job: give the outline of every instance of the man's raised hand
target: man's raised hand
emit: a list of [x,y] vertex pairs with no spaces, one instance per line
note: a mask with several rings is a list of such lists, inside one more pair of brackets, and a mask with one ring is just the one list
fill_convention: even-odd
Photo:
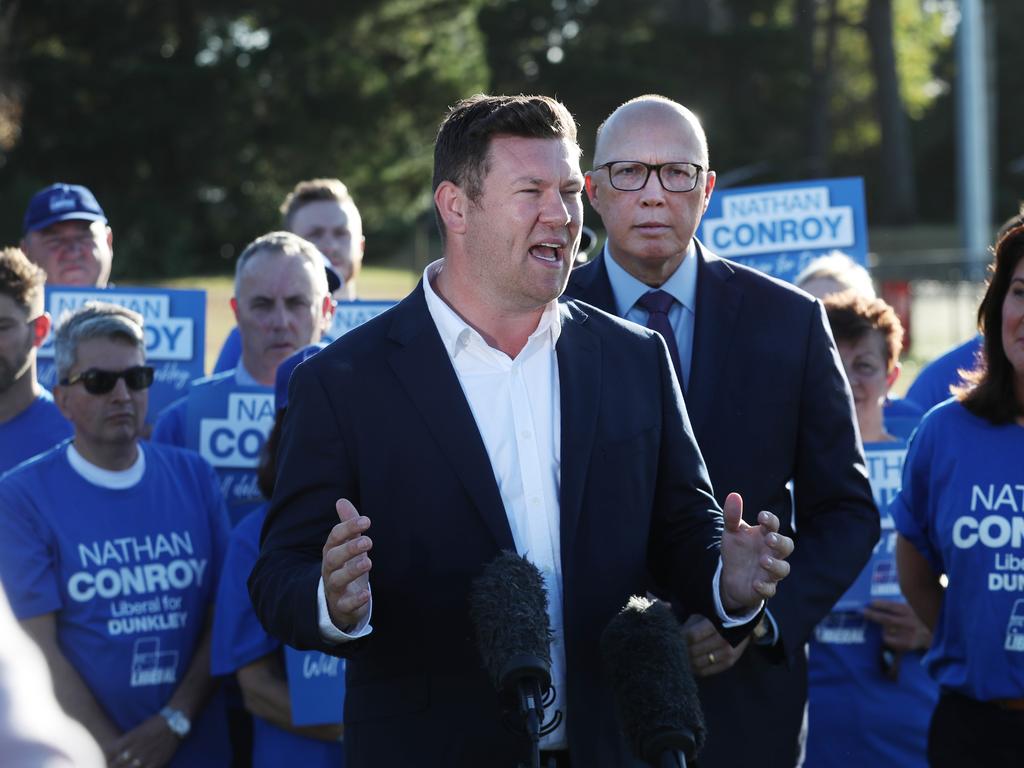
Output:
[[791,566],[784,560],[793,552],[794,543],[791,538],[778,533],[780,522],[775,515],[767,511],[760,511],[757,526],[751,526],[742,520],[742,497],[736,493],[730,493],[724,504],[724,528],[722,540],[722,571],[720,585],[723,606],[729,613],[752,609],[762,600],[774,596],[777,583],[788,575]]
[[371,525],[368,517],[360,516],[354,506],[346,499],[339,499],[336,503],[336,509],[340,522],[333,527],[323,548],[322,559],[322,575],[327,605],[333,624],[342,631],[351,630],[368,614],[370,596],[368,575],[372,565],[368,553],[372,547],[372,540],[364,535]]

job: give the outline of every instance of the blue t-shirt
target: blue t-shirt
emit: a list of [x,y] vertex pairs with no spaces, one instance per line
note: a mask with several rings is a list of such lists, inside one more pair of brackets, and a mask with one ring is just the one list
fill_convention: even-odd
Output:
[[[939,691],[922,666],[922,652],[902,654],[897,681],[882,675],[882,626],[867,619],[859,610],[833,611],[817,626],[809,647],[808,672],[808,731],[805,768],[845,768],[849,766],[890,766],[894,768],[925,768],[928,725]],[[903,449],[900,443],[882,443],[865,446],[875,501],[881,513],[881,535],[872,559],[865,568],[870,578],[894,558],[896,531],[888,507],[899,488],[900,464],[892,457],[902,457]],[[871,462],[872,455],[885,462]]]
[[212,465],[218,476],[232,526],[264,502],[255,479],[261,450],[274,421],[273,388],[260,385],[239,367],[234,370],[195,380],[190,386],[187,396],[168,406],[157,419],[151,441],[183,447],[198,453]]
[[0,424],[0,475],[29,458],[50,448],[73,434],[73,428],[60,412],[54,403],[51,394],[44,389],[29,407],[8,421]]
[[242,348],[241,336],[237,326],[231,330],[224,343],[220,351],[214,367],[213,373],[221,373],[236,368],[241,358]]
[[925,412],[917,403],[907,398],[895,398],[887,397],[883,409],[884,428],[891,435],[903,441],[907,441],[920,422]]
[[963,383],[958,371],[962,369],[970,370],[975,367],[976,357],[982,346],[982,337],[978,335],[945,353],[931,362],[921,370],[908,390],[906,399],[913,401],[926,412],[939,403],[951,397],[950,386]]
[[[248,593],[247,580],[259,553],[259,538],[267,509],[264,505],[243,518],[232,531],[219,587],[214,622],[211,666],[214,674],[229,674],[271,653],[281,653],[282,644],[267,634],[254,613]],[[292,764],[317,768],[341,768],[344,764],[343,744],[307,738],[280,728],[258,717],[254,717],[253,752],[253,768],[272,768]]]
[[[127,489],[112,489],[91,483],[70,465],[67,441],[7,474],[0,482],[0,577],[19,620],[55,612],[60,649],[116,726],[127,731],[161,710],[181,683],[205,629],[228,537],[226,513],[214,472],[203,460],[187,451],[155,445],[144,446],[145,469],[140,481]],[[222,699],[215,697],[194,720],[192,732],[180,745],[171,766],[222,766],[229,763],[231,754]]]
[[1024,696],[1024,427],[1014,424],[996,426],[975,416],[954,399],[929,411],[912,440],[904,469],[902,490],[892,506],[897,530],[923,554],[937,574],[946,573],[949,583],[944,595],[932,646],[924,658],[929,672],[939,684],[980,701]]

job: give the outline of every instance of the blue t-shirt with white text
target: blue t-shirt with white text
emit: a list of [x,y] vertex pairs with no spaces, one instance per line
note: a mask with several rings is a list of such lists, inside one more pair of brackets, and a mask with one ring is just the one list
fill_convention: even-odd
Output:
[[243,381],[252,378],[240,368],[192,381],[187,396],[167,407],[157,419],[152,436],[152,441],[183,447],[196,452],[213,466],[221,485],[221,491],[227,505],[230,523],[234,525],[264,502],[256,480],[259,457],[274,420],[273,388]]
[[927,559],[936,574],[947,574],[948,580],[931,648],[924,659],[928,672],[940,685],[980,701],[1024,697],[1024,428],[1016,424],[994,425],[972,414],[956,400],[947,401],[928,412],[909,447],[900,494],[892,505],[897,530]]
[[[214,674],[221,675],[231,674],[261,658],[273,653],[281,655],[282,643],[267,634],[256,616],[249,597],[247,581],[259,552],[259,539],[267,508],[265,504],[243,518],[232,531],[218,591],[217,608],[214,621],[211,666]],[[274,768],[292,763],[310,768],[344,768],[344,744],[304,737],[286,730],[258,717],[254,717],[253,750],[253,768]]]
[[[808,673],[808,728],[805,768],[845,768],[849,766],[890,766],[894,768],[925,768],[928,726],[939,692],[922,665],[922,652],[908,652],[901,656],[896,681],[884,676],[881,665],[883,648],[881,626],[867,619],[852,603],[849,610],[835,610],[819,623],[809,644]],[[901,600],[895,573],[895,528],[889,505],[900,489],[901,471],[906,450],[904,444],[895,442],[864,445],[874,499],[880,511],[881,536],[859,582],[864,584],[861,606],[874,599]]]
[[[183,680],[206,628],[228,535],[226,512],[214,472],[200,457],[179,449],[149,444],[141,446],[146,464],[141,481],[126,489],[114,489],[93,484],[70,466],[67,441],[0,478],[0,577],[19,620],[55,612],[59,646],[114,724],[122,730],[132,729],[164,707]],[[218,695],[193,720],[193,730],[177,750],[171,766],[223,766],[231,759],[222,699]]]

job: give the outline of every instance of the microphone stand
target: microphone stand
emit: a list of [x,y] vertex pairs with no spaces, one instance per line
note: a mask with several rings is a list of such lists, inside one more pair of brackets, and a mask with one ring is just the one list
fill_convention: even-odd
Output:
[[511,692],[515,698],[516,707],[525,727],[527,736],[530,742],[530,752],[531,768],[541,768],[539,741],[544,720],[544,693],[550,686],[550,673],[547,663],[533,655],[523,654],[510,658],[503,668],[501,676],[501,688]]
[[647,759],[653,768],[687,768],[687,753],[693,755],[695,744],[693,734],[685,731],[674,730],[670,731],[664,731],[652,737],[647,743],[645,754],[651,756]]

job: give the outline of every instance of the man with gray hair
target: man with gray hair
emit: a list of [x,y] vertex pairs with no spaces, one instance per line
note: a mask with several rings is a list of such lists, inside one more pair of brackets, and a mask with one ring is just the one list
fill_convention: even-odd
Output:
[[[188,394],[165,409],[154,426],[153,440],[189,448],[209,458],[220,475],[233,523],[263,502],[254,479],[259,450],[273,421],[272,393],[278,365],[291,354],[318,341],[330,325],[334,310],[321,254],[313,244],[290,232],[273,232],[257,238],[244,249],[236,263],[234,295],[231,302],[241,336],[242,355],[236,368],[191,382]],[[233,421],[224,427],[229,432],[203,433],[202,422],[216,419]],[[233,394],[235,403],[246,402],[245,407],[230,408]],[[244,426],[237,417],[243,409],[247,417]]]
[[[360,214],[345,184],[336,178],[319,178],[299,182],[281,203],[282,224],[285,231],[294,233],[314,245],[323,256],[331,296],[341,301],[353,301],[356,297],[356,279],[361,269],[365,245]],[[214,373],[219,373],[236,367],[241,353],[240,333],[238,327],[232,329],[224,343],[214,366]]]
[[39,384],[36,373],[36,352],[50,331],[50,318],[44,309],[44,293],[45,271],[33,263],[17,248],[0,249],[0,474],[71,435],[71,427],[57,409],[49,392]]
[[110,765],[137,768],[156,765],[221,766],[231,759],[222,704],[209,673],[210,611],[227,537],[226,510],[211,466],[190,452],[139,442],[154,370],[145,364],[142,316],[123,307],[99,302],[87,304],[62,320],[55,337],[55,361],[59,382],[54,391],[55,402],[75,429],[72,437],[0,478],[0,575],[17,619],[45,654],[62,708],[86,727],[103,748]]

